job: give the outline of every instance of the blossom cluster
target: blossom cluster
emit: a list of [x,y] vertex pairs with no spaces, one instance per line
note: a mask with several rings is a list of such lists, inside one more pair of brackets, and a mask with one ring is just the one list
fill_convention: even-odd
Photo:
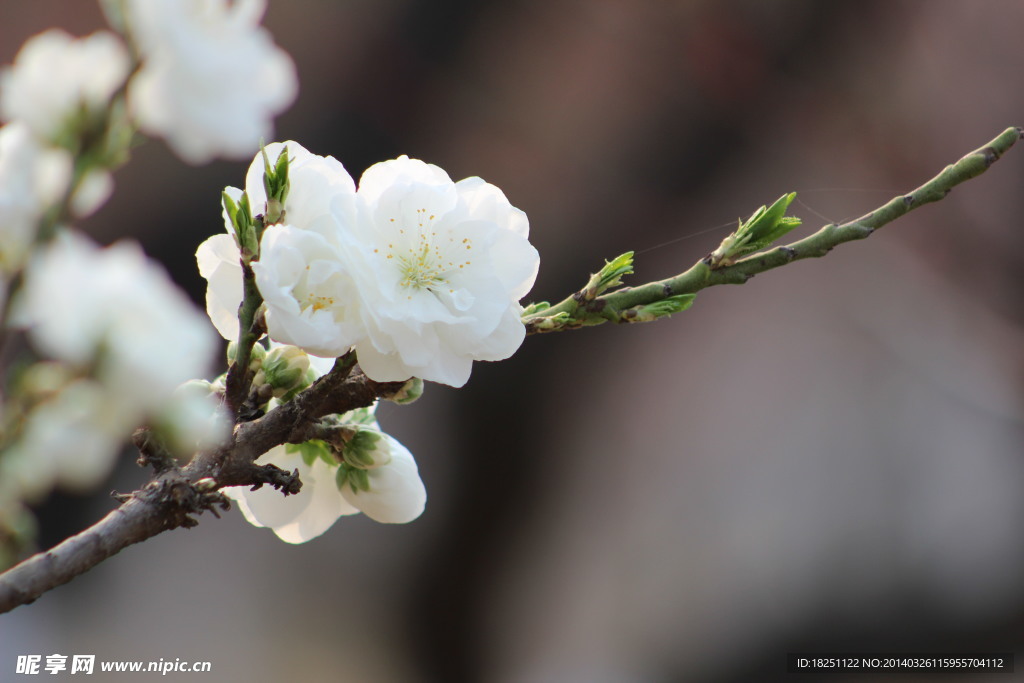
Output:
[[17,492],[22,499],[36,499],[55,485],[87,491],[105,478],[125,437],[146,420],[162,422],[185,453],[227,437],[227,424],[209,393],[199,398],[176,390],[180,384],[209,371],[216,344],[202,316],[160,268],[146,258],[136,244],[123,242],[102,250],[82,236],[68,230],[34,255],[15,309],[13,323],[25,329],[37,353],[54,360],[31,367],[27,387],[36,397],[15,441],[0,460],[0,499]]
[[[259,527],[270,527],[282,541],[294,544],[303,543],[323,534],[341,517],[363,513],[375,521],[385,523],[407,523],[419,517],[425,506],[426,492],[412,454],[394,438],[382,432],[376,419],[374,407],[356,410],[331,420],[332,425],[346,434],[344,447],[331,446],[321,441],[275,446],[256,460],[257,465],[271,464],[289,471],[297,471],[303,484],[300,493],[286,497],[267,487],[250,490],[243,487],[229,487],[223,491],[238,504],[247,522]],[[274,345],[274,349],[288,357],[292,365],[312,362],[309,379],[324,374],[330,367],[294,347]],[[267,406],[271,407],[279,401],[275,398]]]
[[[225,188],[225,233],[208,238],[196,251],[200,273],[207,279],[207,312],[225,339],[239,340],[238,312],[243,299],[243,263],[250,263],[263,302],[268,335],[274,344],[300,349],[315,359],[330,359],[354,351],[363,372],[377,382],[428,380],[459,387],[469,379],[473,361],[508,359],[526,337],[519,300],[529,291],[537,275],[539,256],[528,240],[528,219],[498,188],[476,177],[455,182],[439,167],[404,156],[371,166],[357,184],[337,159],[313,154],[294,141],[270,144],[250,164],[245,189]],[[379,522],[407,522],[420,514],[426,497],[412,455],[373,424],[381,457],[371,461],[339,457],[336,451],[277,446],[257,461],[299,471],[304,484],[300,494],[286,498],[272,492],[228,489],[252,524],[271,527],[282,539],[296,544],[320,534],[340,516],[362,511]],[[279,214],[280,220],[264,226],[257,246],[248,245],[238,225],[238,207],[250,207],[254,216],[242,216],[242,224]],[[284,158],[289,186],[280,208],[267,195],[268,177]]]
[[86,490],[106,477],[125,440],[139,424],[149,424],[173,452],[187,454],[225,438],[230,431],[210,385],[179,385],[210,370],[218,341],[200,312],[136,243],[124,241],[104,249],[67,224],[96,211],[113,191],[112,170],[124,162],[135,130],[165,139],[177,154],[190,163],[249,156],[272,131],[271,119],[289,105],[298,91],[293,63],[260,25],[266,0],[125,0],[104,4],[114,31],[102,30],[78,39],[55,27],[27,40],[10,65],[0,68],[0,302],[0,351],[10,351],[16,333],[24,332],[34,361],[4,377],[10,395],[0,395],[0,558],[22,501],[37,500],[54,486]]
[[[29,39],[9,67],[0,68],[0,295],[0,351],[10,334],[23,334],[34,356],[0,402],[0,554],[14,506],[43,497],[54,486],[89,489],[107,476],[122,445],[135,426],[144,425],[176,455],[219,447],[231,438],[230,420],[269,411],[293,399],[345,355],[372,381],[401,383],[402,389],[383,398],[402,404],[417,398],[425,380],[461,387],[468,381],[474,361],[498,361],[513,355],[525,338],[520,300],[534,284],[539,263],[526,216],[496,187],[475,176],[455,182],[440,167],[403,156],[370,166],[357,183],[337,159],[311,153],[296,142],[274,143],[260,149],[249,168],[244,188],[224,189],[225,233],[210,237],[197,250],[198,271],[208,281],[206,309],[214,328],[229,342],[229,363],[249,357],[241,399],[228,395],[226,374],[211,382],[196,379],[209,371],[218,341],[201,313],[136,244],[124,241],[104,249],[67,224],[102,207],[113,188],[112,171],[123,163],[136,132],[163,139],[187,163],[249,156],[272,132],[272,121],[298,93],[294,65],[260,24],[267,0],[123,0],[104,4],[113,30],[76,38],[56,28]],[[412,453],[379,427],[373,406],[322,418],[314,426],[324,438],[272,447],[255,462],[299,471],[303,486],[290,497],[268,488],[227,487],[248,521],[294,544],[322,535],[339,517],[359,513],[383,523],[409,523],[425,509],[426,492]],[[254,342],[249,317],[256,308],[267,335]]]
[[[459,387],[467,383],[473,360],[501,360],[512,356],[525,338],[519,301],[533,285],[539,266],[538,251],[528,242],[528,219],[498,188],[475,177],[454,183],[441,168],[404,156],[367,168],[357,186],[338,160],[313,154],[294,141],[267,145],[266,158],[288,154],[290,189],[284,204],[284,222],[266,227],[252,268],[266,307],[266,320],[270,338],[322,357],[337,357],[354,348],[365,375],[377,381],[399,381],[414,377]],[[238,338],[236,314],[242,295],[239,246],[230,233],[209,238],[196,252],[201,274],[208,279],[207,308],[212,320],[225,338]],[[264,157],[258,154],[248,172],[245,193],[254,211],[263,211],[267,200],[263,184]],[[241,189],[227,188],[228,196],[241,197]]]

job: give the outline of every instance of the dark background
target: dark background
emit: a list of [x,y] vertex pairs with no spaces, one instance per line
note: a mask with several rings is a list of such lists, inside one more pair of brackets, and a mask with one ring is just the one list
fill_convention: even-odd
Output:
[[[843,246],[826,258],[761,275],[745,287],[704,291],[691,311],[655,325],[596,329],[529,339],[513,360],[478,365],[462,391],[432,385],[416,406],[381,408],[381,422],[416,454],[430,497],[424,517],[405,527],[344,518],[322,538],[293,548],[235,514],[152,539],[0,621],[0,679],[12,673],[16,654],[96,654],[99,659],[209,660],[218,681],[730,681],[775,679],[789,651],[1003,651],[1017,649],[1024,634],[1024,513],[1021,406],[1023,152],[1015,150],[987,174],[863,242]],[[404,153],[438,164],[456,179],[480,174],[527,212],[543,265],[531,299],[561,299],[604,261],[626,250],[637,250],[637,283],[677,273],[718,245],[737,217],[796,189],[806,233],[826,222],[854,217],[917,185],[1010,125],[1023,125],[1024,5],[1013,0],[961,1],[462,0],[272,1],[265,23],[297,63],[301,95],[277,123],[277,137],[338,158],[356,176],[371,163]],[[194,248],[221,226],[219,189],[243,183],[247,161],[188,168],[160,142],[148,142],[118,174],[116,196],[83,227],[101,242],[136,238],[199,303],[206,287],[194,268]],[[0,2],[0,60],[10,62],[24,38],[55,24],[81,35],[103,25],[91,2]],[[114,505],[101,491],[85,499],[56,494],[39,512],[44,546],[89,525]],[[131,490],[145,478],[128,453],[108,488]]]

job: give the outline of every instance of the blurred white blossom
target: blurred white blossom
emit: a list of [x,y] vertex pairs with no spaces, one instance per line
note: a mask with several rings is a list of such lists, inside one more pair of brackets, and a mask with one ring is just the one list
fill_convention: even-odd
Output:
[[86,491],[98,485],[109,473],[125,437],[136,425],[137,413],[126,411],[115,401],[111,401],[108,389],[95,381],[82,378],[69,384],[54,396],[38,405],[28,416],[20,438],[0,459],[0,475],[7,488],[17,492],[16,499],[37,500],[55,486],[78,491]]
[[253,153],[261,140],[272,135],[272,118],[288,107],[297,95],[297,77],[291,57],[275,45],[268,31],[259,25],[265,9],[266,0],[128,0],[127,15],[130,32],[144,62],[129,86],[129,106],[141,129],[148,134],[164,137],[181,159],[194,164],[204,163],[216,157],[241,158]]
[[231,435],[231,418],[211,383],[204,380],[192,379],[176,388],[160,411],[160,425],[171,439],[173,448],[176,452],[188,454],[220,444]]
[[[71,385],[30,412],[27,426],[13,446],[14,452],[34,459],[27,469],[35,472],[48,457],[61,469],[77,464],[89,471],[76,475],[75,480],[89,483],[88,472],[100,477],[106,472],[99,465],[109,461],[133,429],[145,421],[179,430],[169,435],[186,450],[192,445],[211,442],[228,434],[208,394],[174,394],[179,384],[210,370],[218,342],[201,314],[168,277],[161,266],[146,258],[136,243],[122,243],[102,249],[74,231],[63,231],[34,257],[26,271],[25,285],[15,305],[15,324],[24,327],[36,350],[94,378],[86,385]],[[58,454],[65,449],[83,452],[72,463]],[[51,477],[58,483],[69,483],[62,472]]]
[[115,35],[106,31],[98,31],[85,38],[75,38],[60,29],[51,29],[29,39],[20,50],[12,66],[0,69],[0,117],[8,121],[18,120],[26,123],[41,140],[57,142],[66,127],[81,116],[92,117],[107,107],[114,93],[124,82],[128,74],[130,61],[126,48]]
[[39,221],[46,209],[57,202],[66,190],[70,180],[72,162],[67,152],[48,148],[34,138],[26,123],[14,122],[0,127],[0,282],[9,276],[22,265],[34,240]]
[[101,207],[113,193],[114,185],[113,177],[110,172],[98,168],[90,171],[80,180],[70,200],[70,207],[73,215],[80,218],[89,216]]
[[95,362],[97,353],[102,351],[100,371],[105,379],[142,401],[163,400],[182,382],[205,373],[210,367],[217,343],[203,317],[157,263],[148,259],[136,243],[120,242],[102,249],[83,236],[69,231],[61,234],[44,250],[28,272],[18,317],[28,328],[29,336],[42,353],[77,365]]

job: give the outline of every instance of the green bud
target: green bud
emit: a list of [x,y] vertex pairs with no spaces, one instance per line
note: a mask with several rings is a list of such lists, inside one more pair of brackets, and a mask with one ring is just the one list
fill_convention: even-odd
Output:
[[713,269],[734,264],[740,258],[765,248],[801,224],[800,218],[784,215],[789,206],[796,196],[795,192],[781,196],[771,207],[762,206],[745,222],[741,221],[736,231],[724,239],[718,248],[708,256],[708,261]]
[[[267,354],[266,350],[261,344],[257,343],[251,347],[250,356],[249,369],[254,372],[259,370]],[[236,341],[229,341],[226,351],[227,362],[229,365],[235,362],[238,347]]]
[[342,463],[339,467],[336,476],[336,484],[338,489],[342,491],[346,485],[355,493],[362,491],[369,491],[370,489],[368,473],[365,470],[352,467],[346,463]]
[[382,396],[383,399],[401,405],[407,405],[419,399],[422,395],[424,391],[424,383],[421,378],[413,377],[406,381],[398,391],[386,396]]
[[273,394],[277,396],[282,396],[295,388],[303,386],[309,366],[309,359],[306,353],[297,347],[291,346],[280,346],[268,351],[254,380],[254,384],[268,384],[274,389]]
[[251,212],[247,195],[243,192],[238,203],[225,191],[222,195],[222,203],[225,211],[232,225],[235,238],[244,259],[249,262],[258,256],[259,241]]
[[284,217],[284,205],[290,186],[288,165],[289,161],[287,146],[284,146],[273,165],[267,156],[265,147],[260,148],[264,163],[264,174],[263,179],[267,200],[267,204],[264,225],[271,225],[282,221]]
[[627,322],[648,322],[680,312],[688,309],[696,298],[696,294],[683,294],[671,296],[665,299],[648,304],[634,307],[624,310],[621,315],[622,319]]
[[376,426],[375,409],[375,405],[373,406],[354,409],[343,414],[340,418],[340,422],[349,425],[361,425]]
[[572,318],[568,312],[561,312],[555,315],[533,320],[531,323],[537,330],[546,331],[558,329],[572,321]]
[[551,307],[550,303],[546,301],[539,302],[528,304],[523,310],[521,317],[525,318],[536,314],[539,312]]
[[378,431],[367,429],[357,429],[347,441],[343,448],[342,454],[344,461],[352,467],[360,469],[371,469],[385,465],[390,462],[390,452],[385,448],[379,448],[382,436]]
[[634,252],[630,251],[625,253],[606,263],[599,272],[593,275],[582,293],[584,300],[590,301],[611,288],[622,286],[622,276],[633,274],[633,260]]
[[258,370],[266,358],[268,352],[261,344],[257,343],[253,345],[250,354],[250,369],[254,371]]

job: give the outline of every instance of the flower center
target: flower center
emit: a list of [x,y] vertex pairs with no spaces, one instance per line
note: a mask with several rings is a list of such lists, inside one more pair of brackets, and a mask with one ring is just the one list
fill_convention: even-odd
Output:
[[[398,285],[407,289],[434,291],[448,282],[448,274],[471,265],[471,260],[467,259],[460,261],[455,260],[463,256],[462,251],[472,251],[472,240],[464,237],[460,243],[456,243],[456,238],[449,233],[447,240],[439,239],[437,232],[431,229],[437,216],[427,214],[427,209],[416,209],[416,229],[409,230],[405,227],[399,228],[397,239],[387,244],[384,258],[394,261],[398,267],[401,278]],[[394,242],[399,242],[397,250]],[[390,222],[394,223],[395,219],[391,217]]]
[[333,297],[317,295],[312,292],[309,292],[306,298],[306,305],[302,308],[311,308],[315,311],[317,311],[329,308],[333,306],[335,301]]

